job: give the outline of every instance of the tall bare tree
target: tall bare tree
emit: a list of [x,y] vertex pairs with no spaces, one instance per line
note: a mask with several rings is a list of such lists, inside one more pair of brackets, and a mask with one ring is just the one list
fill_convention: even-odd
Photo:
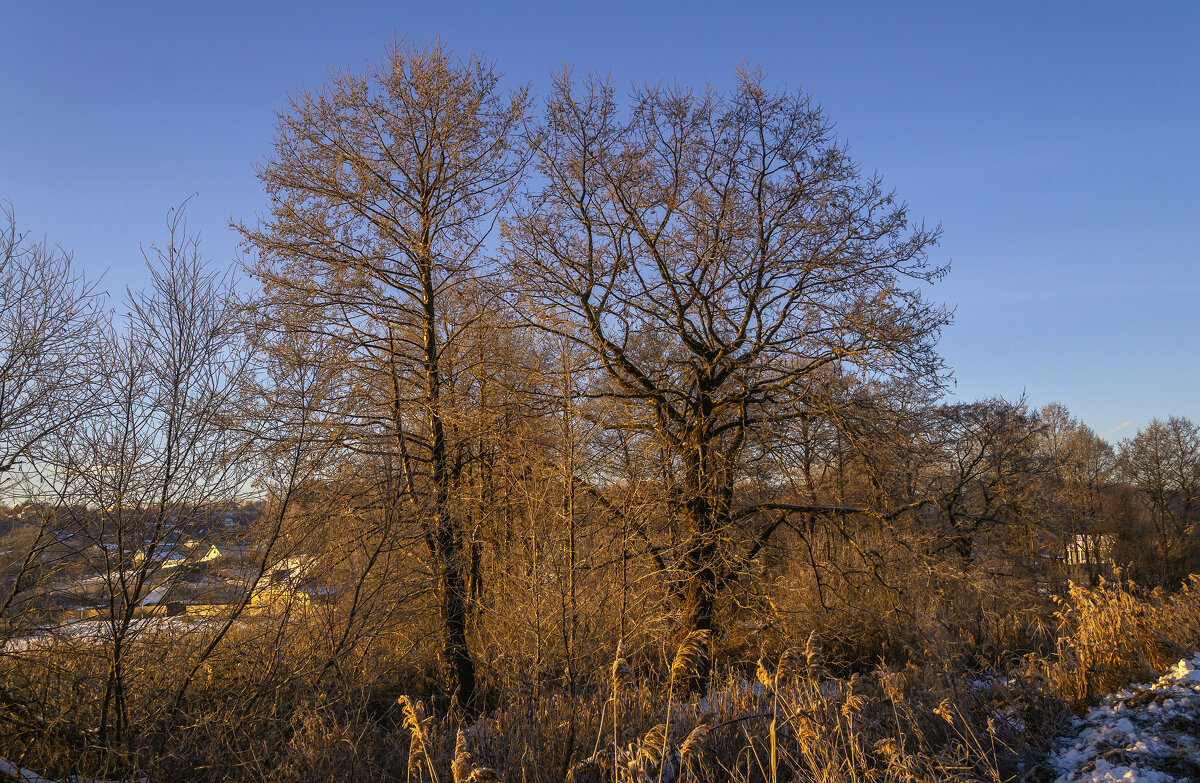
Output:
[[271,203],[259,227],[241,229],[259,258],[251,271],[262,283],[278,329],[309,329],[335,337],[363,403],[356,435],[363,449],[392,451],[399,471],[397,503],[407,504],[411,516],[425,521],[425,536],[435,567],[441,604],[442,652],[447,693],[464,706],[471,701],[476,673],[467,642],[468,597],[465,589],[462,530],[450,504],[460,465],[451,433],[447,389],[452,380],[450,359],[462,335],[486,310],[486,266],[480,257],[492,224],[512,191],[523,164],[518,136],[528,112],[525,89],[504,96],[494,67],[478,58],[458,59],[441,42],[421,47],[401,41],[364,74],[334,73],[322,91],[297,93],[279,116],[275,154],[258,171]]
[[819,402],[810,390],[822,369],[839,364],[867,376],[905,377],[916,383],[936,383],[940,362],[932,347],[948,313],[924,300],[921,285],[936,280],[945,269],[927,265],[927,252],[938,232],[910,224],[907,209],[873,177],[863,177],[818,106],[802,93],[770,91],[759,73],[743,71],[729,92],[653,86],[635,91],[629,111],[619,110],[611,83],[592,78],[577,87],[567,73],[558,77],[547,103],[538,165],[545,184],[506,228],[511,257],[526,296],[561,314],[568,326],[551,328],[573,340],[581,327],[582,340],[602,364],[609,384],[604,393],[627,404],[628,425],[661,444],[671,508],[678,509],[688,531],[667,568],[677,576],[687,631],[714,629],[717,597],[729,575],[725,563],[741,561],[747,527],[766,507],[746,504],[739,494],[755,434],[774,421],[812,416]]

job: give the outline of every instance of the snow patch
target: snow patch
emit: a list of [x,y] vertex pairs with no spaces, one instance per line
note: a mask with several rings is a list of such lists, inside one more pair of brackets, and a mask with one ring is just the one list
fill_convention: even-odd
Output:
[[1054,783],[1099,783],[1103,781],[1120,781],[1124,783],[1179,783],[1200,781],[1200,652],[1190,660],[1183,660],[1163,674],[1155,683],[1139,684],[1106,697],[1103,703],[1075,722],[1076,736],[1061,739],[1049,759],[1049,764],[1058,775]]

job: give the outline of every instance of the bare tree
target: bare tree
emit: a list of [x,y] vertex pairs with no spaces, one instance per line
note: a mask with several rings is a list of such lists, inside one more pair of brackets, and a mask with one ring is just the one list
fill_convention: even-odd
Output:
[[940,364],[932,345],[948,313],[924,300],[920,285],[937,279],[945,269],[926,265],[926,255],[938,232],[910,224],[906,208],[874,178],[863,178],[820,109],[804,94],[769,91],[758,73],[742,71],[733,90],[723,93],[654,86],[637,90],[628,113],[618,110],[612,85],[591,77],[578,89],[567,74],[559,76],[548,100],[538,166],[546,184],[506,227],[511,262],[523,281],[523,295],[560,314],[567,327],[548,326],[573,340],[577,330],[604,368],[608,386],[601,391],[628,406],[626,425],[661,444],[670,506],[678,510],[688,530],[667,570],[677,575],[686,631],[714,629],[717,597],[729,575],[723,563],[741,561],[746,527],[768,507],[739,501],[753,435],[777,420],[812,416],[820,401],[811,393],[817,373],[836,364],[868,376],[906,378],[915,383],[936,385]]
[[211,269],[201,254],[197,236],[188,233],[181,208],[168,215],[168,241],[146,253],[152,288],[129,294],[127,315],[104,337],[102,363],[97,366],[99,407],[58,440],[53,466],[56,489],[67,502],[74,536],[90,543],[87,558],[103,598],[102,633],[96,635],[107,661],[97,729],[100,743],[130,749],[134,717],[131,683],[138,675],[126,664],[142,636],[154,637],[157,625],[141,620],[145,612],[162,603],[180,577],[167,561],[179,554],[183,540],[205,525],[204,513],[211,504],[236,498],[246,480],[246,442],[229,420],[242,390],[247,359],[237,326],[237,308],[230,281]]
[[44,478],[48,448],[52,450],[58,434],[84,416],[95,406],[95,343],[106,315],[94,287],[75,269],[69,254],[19,233],[12,205],[0,205],[0,500],[25,502],[25,518],[19,521],[20,535],[10,538],[0,563],[0,640],[21,631],[16,616],[63,564],[63,550],[71,549],[60,542],[58,505]]
[[462,335],[486,311],[482,246],[522,167],[517,135],[526,116],[526,90],[503,97],[495,68],[475,57],[460,61],[441,43],[422,47],[396,42],[382,62],[362,76],[335,73],[321,93],[299,93],[280,115],[275,155],[258,171],[272,204],[260,227],[241,229],[259,258],[251,272],[262,281],[279,329],[308,329],[334,337],[363,402],[355,435],[366,452],[390,451],[400,475],[394,483],[411,516],[422,520],[435,568],[441,602],[442,652],[447,694],[465,706],[471,701],[476,674],[467,641],[468,598],[464,584],[463,532],[451,508],[460,443],[450,442],[448,388],[452,380],[451,358]]
[[1107,518],[1106,509],[1110,494],[1109,487],[1115,477],[1116,460],[1113,448],[1090,428],[1071,416],[1063,404],[1051,403],[1042,408],[1039,415],[1043,426],[1042,449],[1048,468],[1048,478],[1050,482],[1044,503],[1053,516],[1049,522],[1050,531],[1063,537],[1063,556],[1069,571],[1074,566],[1083,566],[1091,583],[1097,583],[1110,558],[1113,540],[1113,527]]
[[1184,417],[1172,416],[1165,421],[1154,419],[1134,436],[1120,443],[1119,456],[1122,471],[1141,496],[1151,517],[1161,564],[1160,582],[1170,587],[1176,587],[1187,575],[1187,553],[1195,534],[1200,508],[1200,427]]
[[11,205],[0,209],[0,398],[0,482],[17,466],[37,459],[36,448],[64,424],[88,410],[88,348],[103,315],[93,288],[73,267],[71,256],[42,242],[33,242],[18,232]]
[[1037,452],[1040,424],[1023,400],[1012,403],[998,397],[974,402],[940,406],[929,421],[926,436],[933,446],[928,458],[934,466],[931,485],[924,495],[934,500],[943,525],[935,538],[934,553],[950,550],[958,554],[966,564],[977,556],[977,539],[993,531],[1024,530],[1022,556],[1025,563],[1031,562],[1034,547],[1030,526],[1037,517],[1036,507],[1040,501],[1036,480],[1044,466]]

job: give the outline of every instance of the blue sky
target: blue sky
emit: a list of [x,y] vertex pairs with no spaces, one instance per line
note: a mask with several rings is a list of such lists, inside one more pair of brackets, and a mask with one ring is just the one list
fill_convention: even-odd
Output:
[[0,1],[0,198],[12,201],[22,228],[74,252],[80,266],[116,294],[146,282],[138,246],[163,238],[166,210],[191,194],[190,227],[202,231],[206,253],[222,265],[236,256],[230,219],[252,220],[265,201],[252,169],[270,151],[274,113],[291,89],[320,86],[331,67],[356,69],[380,57],[393,33],[424,40],[441,35],[458,53],[483,52],[515,83],[528,82],[544,93],[549,73],[563,65],[611,72],[619,84],[662,79],[728,85],[739,61],[761,64],[773,84],[805,88],[824,106],[865,171],[877,170],[915,214],[945,229],[934,259],[953,268],[931,295],[956,307],[956,323],[945,332],[941,350],[956,374],[955,398],[1026,394],[1036,406],[1056,399],[1100,433],[1130,434],[1154,417],[1200,413],[1200,3],[888,3],[544,2],[60,3]]

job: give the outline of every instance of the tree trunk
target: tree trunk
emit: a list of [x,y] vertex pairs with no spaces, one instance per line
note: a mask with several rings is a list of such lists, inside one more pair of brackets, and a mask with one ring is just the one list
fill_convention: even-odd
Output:
[[[688,547],[682,561],[686,580],[683,595],[683,627],[684,637],[696,631],[716,632],[716,599],[719,587],[718,575],[715,567],[717,537],[716,510],[697,469],[691,482],[695,493],[686,505],[690,533]],[[711,672],[711,645],[708,645],[686,682],[686,692],[701,693],[707,689]]]
[[444,686],[453,711],[471,711],[474,697],[475,672],[466,637],[468,602],[462,562],[462,542],[450,512],[450,488],[451,476],[448,470],[444,425],[441,404],[441,384],[431,261],[421,271],[424,299],[424,352],[426,383],[425,393],[431,445],[432,477],[435,495],[434,520],[435,561],[438,567],[442,609],[442,659]]

